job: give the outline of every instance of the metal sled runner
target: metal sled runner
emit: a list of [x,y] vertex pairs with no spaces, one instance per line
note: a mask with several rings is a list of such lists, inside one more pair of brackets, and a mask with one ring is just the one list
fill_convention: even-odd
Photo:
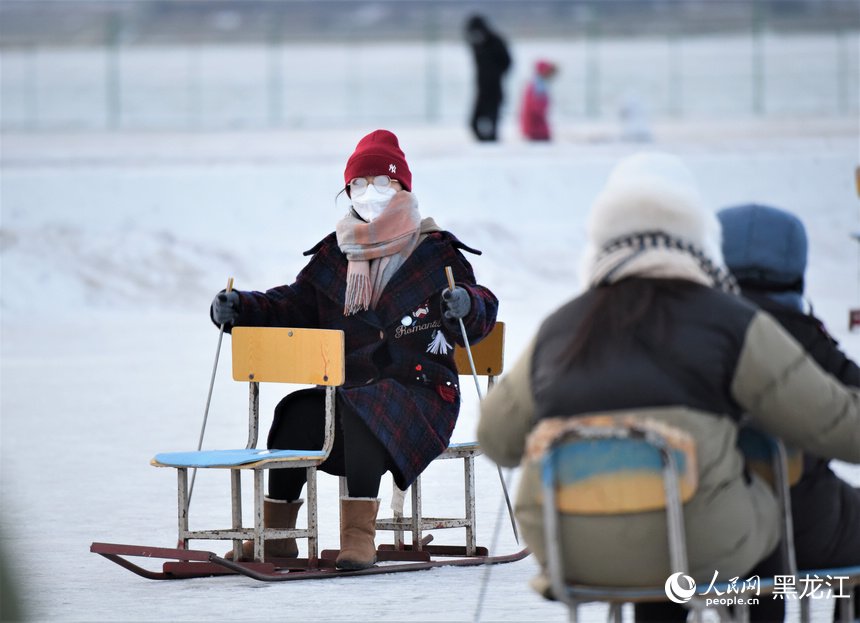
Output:
[[[527,548],[510,555],[490,556],[485,554],[486,550],[480,548],[479,555],[464,558],[432,559],[429,551],[425,551],[425,555],[416,560],[409,550],[399,550],[392,546],[381,546],[377,551],[378,563],[390,563],[359,570],[339,570],[334,567],[337,552],[324,552],[315,567],[308,567],[308,559],[273,559],[267,562],[233,562],[208,551],[173,548],[162,548],[93,542],[89,551],[96,553],[144,578],[158,580],[186,579],[236,574],[262,581],[273,582],[388,574],[425,570],[445,566],[479,566],[509,563],[524,559],[529,553]],[[137,557],[167,559],[161,571],[152,571],[130,561],[125,557]]]
[[[455,518],[425,518],[421,510],[420,479],[412,486],[412,517],[397,513],[394,519],[377,519],[377,531],[394,531],[395,543],[377,547],[378,566],[357,571],[335,570],[336,549],[319,552],[318,533],[317,467],[329,456],[334,436],[335,388],[344,382],[344,337],[341,331],[313,329],[237,327],[232,331],[233,379],[250,383],[248,443],[244,449],[181,452],[158,454],[151,462],[154,466],[176,468],[178,480],[178,532],[180,547],[165,548],[95,542],[90,550],[143,577],[157,580],[205,577],[236,573],[265,582],[381,574],[427,569],[440,566],[472,566],[512,562],[526,557],[526,549],[511,555],[490,557],[486,548],[476,546],[474,459],[481,454],[477,444],[453,444],[438,459],[463,459],[465,478],[465,517]],[[259,384],[263,382],[310,384],[326,387],[325,441],[320,451],[256,449],[259,417]],[[304,469],[307,473],[307,527],[286,530],[265,527],[263,519],[264,472],[268,469]],[[207,530],[189,529],[189,469],[230,470],[232,526]],[[498,322],[492,334],[473,348],[472,355],[480,375],[491,385],[503,367],[504,324]],[[209,551],[189,549],[190,540],[232,540],[234,552],[241,552],[243,540],[254,542],[254,562],[228,560]],[[266,559],[264,553],[265,540],[285,538],[307,539],[307,558]],[[243,527],[241,485],[241,470],[253,471],[253,527]],[[466,538],[464,546],[434,546],[428,529],[465,528]],[[166,559],[160,571],[153,571],[132,562],[127,557]],[[458,368],[463,371],[463,354],[457,352]],[[404,533],[411,533],[412,544],[404,543]]]

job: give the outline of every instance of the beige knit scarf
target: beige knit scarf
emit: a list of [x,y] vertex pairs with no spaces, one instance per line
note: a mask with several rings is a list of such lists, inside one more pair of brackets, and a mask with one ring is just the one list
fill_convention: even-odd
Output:
[[422,228],[417,199],[407,191],[398,191],[382,214],[370,223],[361,220],[351,212],[337,223],[336,234],[339,247],[346,256],[348,263],[344,315],[350,315],[375,306],[387,282],[418,245]]

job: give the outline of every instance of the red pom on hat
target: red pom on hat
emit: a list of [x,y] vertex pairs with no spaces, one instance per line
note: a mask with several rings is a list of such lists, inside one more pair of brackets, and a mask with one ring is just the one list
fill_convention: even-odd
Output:
[[392,132],[385,130],[377,130],[367,135],[360,140],[354,152],[348,160],[344,174],[345,186],[353,179],[359,177],[386,175],[400,182],[405,190],[411,191],[411,174],[397,138]]
[[541,60],[536,63],[536,70],[539,75],[543,77],[548,77],[555,73],[556,67],[552,62]]

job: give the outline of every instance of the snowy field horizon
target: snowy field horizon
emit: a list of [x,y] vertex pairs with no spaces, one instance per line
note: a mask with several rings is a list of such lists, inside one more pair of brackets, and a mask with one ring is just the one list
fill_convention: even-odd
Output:
[[[853,175],[858,164],[858,120],[853,117],[654,122],[652,143],[624,142],[610,122],[561,125],[552,144],[523,143],[508,122],[498,144],[476,144],[461,125],[368,125],[329,129],[227,132],[4,133],[0,195],[0,353],[2,392],[0,407],[0,537],[32,621],[213,621],[236,617],[249,621],[566,621],[566,607],[540,599],[527,585],[537,568],[533,559],[486,569],[444,568],[402,575],[272,585],[235,577],[158,583],[140,578],[89,552],[91,541],[173,547],[176,543],[175,471],[150,467],[149,460],[158,452],[194,449],[200,430],[218,334],[207,317],[210,301],[232,276],[238,289],[257,290],[291,282],[306,260],[301,254],[330,232],[347,207],[339,192],[345,160],[363,134],[383,126],[397,133],[413,174],[413,186],[422,212],[484,254],[470,259],[479,280],[501,299],[499,318],[507,323],[506,363],[512,366],[543,318],[582,289],[576,275],[587,210],[613,165],[626,154],[656,149],[681,155],[698,178],[705,201],[714,209],[756,201],[789,210],[804,220],[810,241],[806,296],[848,356],[860,360],[860,331],[848,329],[848,309],[860,307],[860,247],[850,234],[860,230],[860,200]],[[247,388],[229,377],[229,340],[225,338],[203,447],[241,447],[246,439]],[[478,541],[496,555],[518,551],[507,519],[494,466],[484,458],[478,464]],[[191,511],[192,525],[229,520],[228,481],[223,474],[198,474]],[[424,478],[425,513],[460,512],[461,468],[433,465]],[[336,479],[320,474],[321,547],[338,546]],[[477,421],[477,396],[467,391],[453,441],[473,440]],[[281,390],[263,386],[261,430],[266,431]],[[837,464],[840,474],[860,487],[860,467]],[[458,543],[462,531],[438,531],[435,543]],[[221,552],[225,544],[196,542],[191,546]],[[389,504],[390,479],[383,480],[383,508]],[[602,608],[588,608],[586,620],[600,620]],[[819,603],[816,620],[826,620],[828,604]],[[519,474],[508,473],[512,490]]]

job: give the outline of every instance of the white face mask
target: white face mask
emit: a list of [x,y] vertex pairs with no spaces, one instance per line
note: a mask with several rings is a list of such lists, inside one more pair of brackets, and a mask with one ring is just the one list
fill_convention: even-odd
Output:
[[373,184],[369,184],[364,193],[359,197],[353,197],[352,202],[353,208],[358,215],[367,222],[371,222],[381,215],[388,205],[396,192],[394,188],[390,186],[385,192],[380,192]]

